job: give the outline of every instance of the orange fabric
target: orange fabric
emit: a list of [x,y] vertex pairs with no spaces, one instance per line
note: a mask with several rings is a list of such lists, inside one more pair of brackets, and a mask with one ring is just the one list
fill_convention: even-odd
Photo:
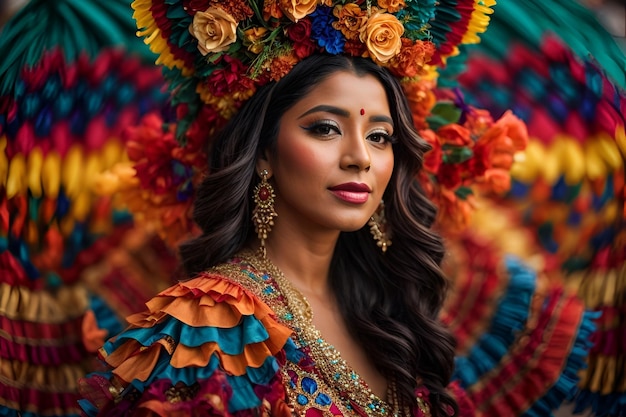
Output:
[[227,373],[233,375],[244,375],[247,367],[257,368],[263,365],[266,359],[280,351],[292,333],[290,329],[276,321],[272,310],[256,296],[247,290],[223,277],[215,275],[205,275],[198,278],[177,284],[162,292],[147,303],[149,311],[132,315],[127,318],[132,327],[148,328],[171,316],[190,326],[197,327],[207,326],[225,328],[230,328],[239,324],[243,315],[253,315],[262,322],[269,336],[264,342],[245,345],[242,354],[230,355],[223,353],[216,342],[211,342],[195,347],[187,346],[181,343],[174,345],[164,339],[159,340],[149,347],[145,347],[135,340],[128,340],[108,355],[101,349],[101,354],[109,365],[116,369],[112,372],[128,383],[134,378],[145,381],[156,366],[162,347],[171,355],[170,365],[176,368],[192,366],[202,367],[208,364],[213,354],[218,356],[222,368]]
[[126,319],[129,323],[138,327],[152,327],[167,315],[171,315],[186,324],[193,327],[212,326],[226,328],[235,327],[239,322],[242,315],[254,315],[261,320],[267,316],[273,314],[272,310],[255,296],[240,286],[220,276],[206,274],[194,279],[179,283],[165,290],[146,304],[149,311],[132,315]]
[[264,362],[272,353],[264,343],[256,343],[246,345],[242,354],[236,355],[229,355],[222,352],[216,342],[210,342],[197,347],[191,347],[179,344],[172,357],[170,363],[173,367],[180,368],[191,366],[205,367],[209,362],[211,357],[214,353],[218,356],[222,368],[229,374],[238,376],[246,374],[246,367],[260,368]]
[[152,372],[158,360],[162,346],[159,344],[155,344],[147,348],[141,350],[136,354],[126,358],[112,373],[117,376],[127,383],[130,383],[134,378],[145,382]]
[[103,345],[108,332],[106,329],[99,328],[93,310],[87,310],[83,318],[81,326],[82,334],[82,341],[85,348],[88,352],[97,352],[99,347]]

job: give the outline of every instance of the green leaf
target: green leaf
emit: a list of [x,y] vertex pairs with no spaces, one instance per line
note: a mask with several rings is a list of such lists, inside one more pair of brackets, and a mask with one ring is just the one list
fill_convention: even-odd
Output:
[[455,190],[455,195],[459,198],[463,200],[466,200],[468,196],[473,195],[473,192],[471,188],[464,186],[462,186]]
[[[432,118],[433,123],[438,124],[437,128],[445,125],[458,122],[461,116],[461,110],[452,102],[447,101],[445,102],[438,102],[433,108],[431,112],[432,113],[427,119],[430,123]],[[433,129],[437,129],[432,126],[430,126]]]
[[449,164],[457,164],[462,163],[468,160],[474,156],[472,149],[465,147],[455,147],[448,151],[443,154],[443,162]]

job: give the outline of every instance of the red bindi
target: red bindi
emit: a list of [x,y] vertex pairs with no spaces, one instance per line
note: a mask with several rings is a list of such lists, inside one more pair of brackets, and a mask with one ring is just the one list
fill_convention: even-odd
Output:
[[360,110],[360,115],[362,115],[362,117],[365,113],[365,111],[362,107]]

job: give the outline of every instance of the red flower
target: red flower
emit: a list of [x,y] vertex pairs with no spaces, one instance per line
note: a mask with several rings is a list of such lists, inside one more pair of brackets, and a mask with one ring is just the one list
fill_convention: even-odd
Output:
[[172,152],[178,145],[174,136],[173,125],[168,131],[163,131],[161,119],[156,114],[151,114],[142,119],[142,124],[130,128],[125,132],[128,140],[126,146],[129,158],[135,162],[134,167],[143,189],[153,190],[157,194],[165,194],[172,191],[175,185],[172,163]]
[[442,152],[441,145],[437,136],[432,130],[428,129],[419,132],[421,137],[427,142],[431,145],[432,149],[424,154],[423,166],[425,170],[435,174],[437,173],[442,162]]
[[351,56],[363,56],[367,49],[365,44],[358,39],[347,39],[344,45],[344,49],[345,53]]
[[477,162],[485,167],[490,167],[501,168],[509,170],[513,162],[513,154],[526,148],[528,141],[528,136],[525,123],[508,111],[476,141],[475,151]]
[[[216,133],[226,124],[227,120],[222,117],[216,109],[205,104],[194,119],[190,127],[186,133],[187,143],[185,148],[181,148],[182,153],[181,160],[183,155],[196,155],[206,161],[205,151],[207,152],[206,146],[210,146]],[[196,165],[195,161],[193,164]]]
[[288,38],[292,40],[295,43],[300,43],[305,41],[310,40],[311,30],[311,21],[307,18],[300,20],[296,23],[289,25],[286,30]]
[[187,13],[191,15],[195,14],[195,12],[200,11],[204,11],[208,9],[213,2],[210,0],[183,0],[183,7],[187,12]]
[[462,179],[461,172],[462,168],[460,168],[458,164],[441,164],[441,165],[436,176],[438,183],[447,188],[453,190],[462,185]]
[[302,19],[286,28],[288,38],[293,41],[293,49],[296,56],[301,59],[309,56],[315,51],[316,47],[311,38],[311,23],[309,19]]
[[222,59],[220,63],[223,67],[214,71],[205,81],[204,84],[214,97],[221,97],[227,94],[231,94],[235,92],[243,92],[249,89],[248,83],[242,82],[245,77],[241,75],[247,73],[247,69],[241,61],[228,55],[223,55]]

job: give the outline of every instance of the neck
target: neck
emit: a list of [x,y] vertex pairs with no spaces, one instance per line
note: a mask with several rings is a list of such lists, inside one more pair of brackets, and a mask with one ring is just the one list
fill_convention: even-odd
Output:
[[326,294],[328,290],[328,278],[330,265],[339,233],[335,231],[310,233],[300,233],[294,230],[282,230],[278,226],[266,240],[267,257],[279,268],[295,288],[302,293],[316,296]]

